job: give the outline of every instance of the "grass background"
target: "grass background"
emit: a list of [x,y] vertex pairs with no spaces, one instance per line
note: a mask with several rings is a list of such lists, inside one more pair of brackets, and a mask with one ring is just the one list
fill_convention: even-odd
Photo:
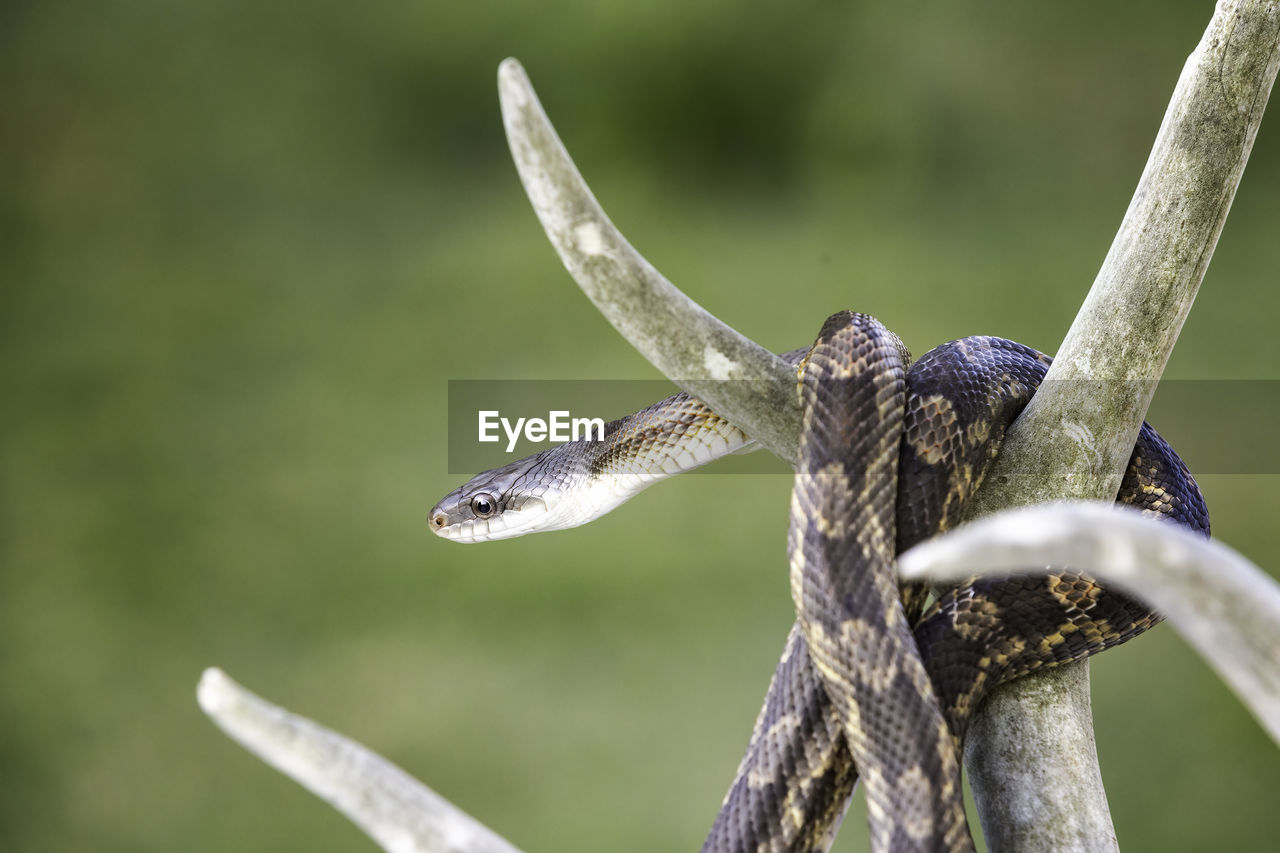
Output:
[[[460,479],[446,471],[447,379],[647,379],[655,376],[579,295],[541,235],[506,154],[492,81],[503,56],[522,59],[569,149],[615,221],[661,270],[723,319],[775,350],[805,344],[829,312],[846,306],[879,315],[917,354],[950,337],[995,333],[1053,352],[1088,287],[1123,213],[1179,71],[1213,10],[1209,1],[1044,4],[760,2],[461,4],[399,3],[81,2],[7,4],[0,12],[0,241],[3,476],[0,480],[0,847],[11,850],[371,850],[341,817],[228,742],[197,710],[193,690],[203,667],[216,664],[261,693],[370,744],[530,851],[694,849],[733,772],[791,616],[784,572],[786,477],[708,475],[663,485],[594,525],[571,532],[463,549],[429,535],[425,510]],[[1264,849],[1280,832],[1280,756],[1255,722],[1170,628],[1096,660],[1094,702],[1101,759],[1120,840],[1126,850]],[[1215,258],[1166,375],[1183,379],[1280,379],[1276,227],[1280,147],[1266,121]],[[1200,471],[1217,536],[1275,572],[1275,469],[1239,476]],[[1157,424],[1173,443],[1212,440],[1213,419]],[[836,849],[864,849],[857,814]]]

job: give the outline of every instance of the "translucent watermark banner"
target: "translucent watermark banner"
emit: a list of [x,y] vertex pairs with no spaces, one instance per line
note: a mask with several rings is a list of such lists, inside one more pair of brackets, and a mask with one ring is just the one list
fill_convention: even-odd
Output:
[[[675,395],[679,390],[664,380],[451,380],[448,384],[448,473],[465,477],[509,463],[567,441],[597,441],[612,422]],[[1280,380],[1165,380],[1160,383],[1146,418],[1180,455],[1195,475],[1280,474],[1280,448],[1274,440],[1280,420]],[[791,474],[791,467],[764,450],[753,453],[730,455],[697,471],[720,474]]]
[[[576,430],[580,441],[595,441],[609,424],[680,392],[669,382],[661,380],[450,380],[448,384],[448,473],[466,477],[487,469],[498,467],[572,439]],[[714,473],[791,474],[790,467],[766,451],[728,456],[698,471],[709,470]]]

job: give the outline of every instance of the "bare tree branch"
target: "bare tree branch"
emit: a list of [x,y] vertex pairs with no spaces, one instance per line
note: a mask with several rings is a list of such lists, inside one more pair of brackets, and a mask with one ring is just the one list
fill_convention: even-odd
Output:
[[289,712],[258,697],[213,667],[204,672],[196,695],[204,712],[234,740],[326,801],[356,824],[388,853],[519,853],[516,848],[393,764],[359,744],[312,721]]
[[[1133,201],[1095,283],[1060,350],[1045,385],[1011,431],[974,514],[1066,496],[1109,499],[1113,497],[1146,407],[1215,247],[1280,63],[1280,13],[1275,2],[1222,2],[1198,47],[1186,65]],[[637,253],[608,220],[564,151],[517,62],[508,59],[498,71],[504,119],[515,160],[535,210],[567,268],[610,322],[660,370],[789,462],[794,458],[799,421],[793,373],[782,361],[722,323],[677,290]],[[991,850],[1092,850],[1116,848],[1095,759],[1079,763],[1082,744],[1092,753],[1086,668],[1068,668],[1046,679],[1025,679],[989,700],[969,732],[968,767]],[[201,682],[201,706],[236,739],[346,813],[389,851],[510,851],[512,847],[393,766],[352,742],[248,694],[214,669]],[[991,756],[1000,756],[1013,785],[991,772]]]
[[1035,571],[1034,566],[1071,567],[1137,595],[1162,614],[1201,653],[1280,745],[1280,585],[1246,558],[1226,545],[1197,536],[1172,524],[1143,517],[1138,510],[1110,503],[1052,503],[1002,511],[915,547],[900,556],[898,566],[903,579],[957,582],[971,575]]
[[[1142,177],[1111,248],[1038,393],[1010,431],[984,487],[976,494],[969,517],[1063,497],[1113,500],[1150,400],[1208,265],[1246,163],[1280,63],[1280,13],[1276,2],[1221,0],[1200,43],[1185,64]],[[1094,756],[1092,736],[1085,746],[1060,723],[1065,715],[1079,716],[1089,711],[1088,680],[1068,668],[1031,676],[1001,688],[976,717],[966,744],[966,767],[991,850],[1030,850],[1035,843],[1052,850],[1094,850],[1115,845],[1101,779]],[[982,756],[1008,755],[1015,750],[1033,759],[1013,767],[984,765]],[[1062,682],[1061,702],[1045,702],[1043,680]],[[1035,808],[1026,808],[1028,796],[1035,797]]]
[[[1044,387],[1011,431],[994,470],[975,502],[973,515],[1067,496],[1104,499],[1113,497],[1152,394],[1211,257],[1251,147],[1276,74],[1278,43],[1276,3],[1222,1],[1182,73],[1134,198],[1093,287],[1065,339]],[[1087,666],[1083,664],[1011,685],[974,720],[966,756],[1020,753],[1026,757],[1014,775],[999,779],[970,763],[970,774],[988,842],[995,849],[1116,849],[1089,726],[1083,740],[1060,723],[1065,715],[1088,720]],[[533,205],[568,269],[620,332],[664,372],[668,352],[690,356],[670,377],[687,372],[706,339],[699,322],[682,323],[688,299],[654,271],[608,223],[550,127],[520,67],[508,59],[499,74],[509,142]],[[786,406],[748,398],[705,400],[750,434],[766,418],[796,419],[795,406],[781,390],[773,398]],[[717,391],[733,396],[735,383],[721,384]],[[791,447],[770,444],[785,459]],[[1024,808],[1027,797],[1037,798],[1037,808]],[[1043,702],[1046,691],[1065,701]],[[1038,678],[1057,682],[1050,690]]]
[[638,253],[610,221],[577,170],[545,114],[522,66],[513,58],[501,63],[498,75],[500,101],[509,144],[518,171],[537,216],[568,271],[611,324],[663,374],[700,399],[790,465],[795,458],[800,418],[794,370],[772,353],[726,325],[680,291]]

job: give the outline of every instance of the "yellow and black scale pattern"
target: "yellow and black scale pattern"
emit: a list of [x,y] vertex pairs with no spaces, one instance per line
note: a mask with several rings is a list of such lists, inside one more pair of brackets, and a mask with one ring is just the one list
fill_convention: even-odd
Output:
[[[1143,605],[1074,574],[972,580],[946,592],[925,612],[926,590],[919,586],[898,588],[892,569],[895,554],[958,523],[966,498],[979,487],[1009,425],[1025,406],[1047,370],[1049,358],[1023,345],[997,338],[973,337],[941,345],[911,367],[901,342],[872,318],[846,312],[830,317],[800,369],[804,422],[793,497],[790,538],[792,588],[798,614],[741,765],[703,848],[709,851],[825,850],[834,838],[861,766],[864,770],[873,850],[973,850],[961,803],[958,752],[970,716],[990,688],[1031,671],[1074,661],[1129,639],[1160,620]],[[1116,499],[1208,534],[1208,514],[1194,478],[1164,440],[1144,423]]]

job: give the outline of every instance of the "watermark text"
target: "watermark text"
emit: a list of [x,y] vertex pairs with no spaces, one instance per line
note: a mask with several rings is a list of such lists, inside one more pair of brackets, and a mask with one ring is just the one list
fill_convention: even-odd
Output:
[[567,410],[549,410],[547,419],[537,418],[517,418],[513,424],[510,419],[500,416],[499,410],[479,410],[478,415],[478,442],[498,442],[501,438],[498,432],[500,427],[507,439],[506,453],[513,452],[522,433],[527,441],[537,443],[549,440],[553,442],[576,441],[581,439],[603,441],[605,422],[600,418],[573,418]]

